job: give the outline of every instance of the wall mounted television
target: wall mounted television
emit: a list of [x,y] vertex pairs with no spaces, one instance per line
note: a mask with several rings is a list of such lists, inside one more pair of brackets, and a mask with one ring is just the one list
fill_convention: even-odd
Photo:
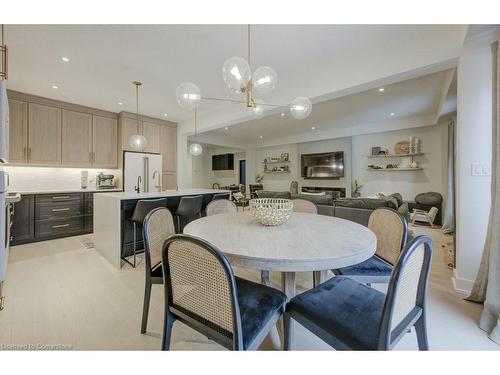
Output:
[[336,151],[338,152],[333,152],[309,154],[301,154],[301,176],[306,179],[338,179],[344,176],[344,151]]
[[222,154],[218,155],[213,155],[212,158],[212,170],[234,170],[234,154]]

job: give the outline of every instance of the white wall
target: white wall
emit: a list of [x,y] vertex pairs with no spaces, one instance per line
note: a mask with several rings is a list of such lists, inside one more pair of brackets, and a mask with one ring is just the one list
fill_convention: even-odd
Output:
[[88,188],[95,187],[95,181],[96,175],[100,172],[107,174],[111,174],[115,175],[115,184],[121,188],[121,170],[114,170],[75,168],[24,167],[4,166],[3,170],[9,173],[9,190],[14,192],[17,191],[35,191],[58,190],[76,190],[81,188],[81,171],[84,170],[88,171]]
[[[204,147],[201,155],[196,157],[192,157],[192,187],[197,188],[211,188],[212,184],[216,182],[223,186],[234,184],[239,184],[239,160],[245,160],[245,153],[238,150],[226,148],[220,148]],[[231,153],[234,153],[234,170],[216,171],[212,171],[212,155]]]
[[490,196],[491,176],[471,176],[471,167],[472,163],[483,163],[491,166],[492,120],[492,74],[490,42],[494,39],[491,35],[475,40],[466,44],[460,57],[458,69],[457,116],[457,142],[456,209],[457,222],[456,253],[456,267],[454,275],[454,282],[457,290],[470,291],[477,273],[484,245],[488,222],[490,206]]
[[[389,194],[399,192],[405,200],[413,200],[416,194],[431,191],[439,192],[445,196],[447,179],[446,171],[447,165],[447,124],[431,126],[380,133],[363,135],[352,137],[352,179],[365,186],[361,189],[362,196],[371,196],[378,192],[385,192]],[[390,153],[394,153],[394,146],[398,141],[408,140],[410,136],[419,137],[421,146],[419,150],[425,154],[414,158],[424,170],[418,171],[367,171],[367,164],[384,165],[390,163],[401,163],[402,159],[398,158],[384,159],[374,159],[365,157],[371,154],[371,147],[377,146],[388,149]]]

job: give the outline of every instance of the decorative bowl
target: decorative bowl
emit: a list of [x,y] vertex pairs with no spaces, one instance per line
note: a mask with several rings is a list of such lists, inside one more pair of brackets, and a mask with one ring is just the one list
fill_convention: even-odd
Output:
[[289,218],[293,210],[293,201],[288,199],[272,198],[259,198],[250,200],[250,211],[255,220],[261,224],[267,226],[277,226],[286,222]]

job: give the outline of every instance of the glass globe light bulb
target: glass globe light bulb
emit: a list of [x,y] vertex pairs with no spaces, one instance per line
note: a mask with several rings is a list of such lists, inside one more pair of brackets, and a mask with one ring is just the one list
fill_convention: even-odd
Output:
[[131,147],[134,151],[142,151],[146,148],[147,144],[147,140],[146,139],[143,135],[135,134],[130,137],[129,142],[129,143]]
[[256,92],[260,94],[266,94],[272,91],[276,87],[277,83],[277,75],[273,68],[267,66],[263,66],[258,68],[252,75],[252,81],[253,87]]
[[222,76],[225,83],[228,88],[233,91],[242,89],[246,87],[251,77],[251,72],[250,67],[247,61],[240,57],[232,57],[224,62],[222,69]]
[[202,150],[203,150],[201,145],[197,143],[192,143],[189,148],[189,151],[191,155],[195,156],[199,156],[202,152]]
[[304,119],[308,117],[311,113],[312,111],[312,104],[310,100],[306,97],[296,97],[292,102],[290,106],[290,111],[292,116],[296,119]]
[[179,85],[176,90],[176,98],[178,103],[182,108],[190,110],[194,109],[201,100],[201,93],[199,88],[195,84],[188,82]]
[[249,108],[250,113],[254,118],[259,119],[263,117],[264,115],[264,108],[262,105],[254,104],[253,106]]

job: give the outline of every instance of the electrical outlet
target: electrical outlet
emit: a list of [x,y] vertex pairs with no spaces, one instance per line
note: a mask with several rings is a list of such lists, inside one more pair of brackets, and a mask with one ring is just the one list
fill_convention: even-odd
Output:
[[490,166],[488,163],[472,163],[471,166],[471,175],[474,176],[489,176],[491,175],[491,171]]

